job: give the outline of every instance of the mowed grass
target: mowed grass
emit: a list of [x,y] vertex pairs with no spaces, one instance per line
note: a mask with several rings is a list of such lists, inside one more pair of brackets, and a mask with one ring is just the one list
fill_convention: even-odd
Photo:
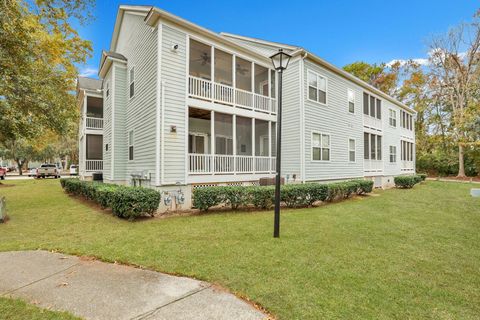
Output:
[[425,182],[409,190],[375,191],[373,195],[315,208],[284,210],[282,214],[281,239],[272,239],[273,215],[272,211],[251,213],[239,212],[147,220],[133,223],[121,220],[65,194],[56,180],[6,181],[15,187],[0,189],[0,193],[6,196],[10,222],[0,226],[0,251],[36,249],[56,250],[70,254],[94,256],[106,261],[132,264],[159,271],[189,276],[218,284],[261,305],[278,319],[480,319],[480,199],[469,196],[469,188],[479,185],[457,183]]
[[65,312],[56,312],[43,309],[28,304],[23,301],[16,299],[9,299],[0,297],[0,319],[11,320],[75,320],[79,320],[80,318],[75,317]]

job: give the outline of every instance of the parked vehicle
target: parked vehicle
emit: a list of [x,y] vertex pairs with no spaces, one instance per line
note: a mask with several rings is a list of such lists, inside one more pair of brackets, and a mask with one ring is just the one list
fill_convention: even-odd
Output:
[[36,170],[36,178],[41,178],[50,177],[59,178],[60,176],[60,171],[56,164],[43,164],[38,168]]
[[7,168],[3,167],[0,167],[0,179],[3,180],[5,179],[7,171]]
[[30,168],[29,168],[28,172],[28,176],[31,177],[35,177],[36,175],[37,169],[33,167],[32,167]]
[[78,165],[76,165],[72,164],[71,166],[70,164],[70,174],[71,176],[75,176],[78,175]]

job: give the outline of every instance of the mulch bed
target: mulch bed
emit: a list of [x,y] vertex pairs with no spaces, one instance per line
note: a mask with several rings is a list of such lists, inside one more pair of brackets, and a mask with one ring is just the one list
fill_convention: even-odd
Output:
[[447,177],[428,177],[430,178],[439,179],[443,179],[457,181],[472,182],[472,181],[476,182],[480,182],[480,176],[470,177],[462,177],[464,178],[453,176],[449,176]]

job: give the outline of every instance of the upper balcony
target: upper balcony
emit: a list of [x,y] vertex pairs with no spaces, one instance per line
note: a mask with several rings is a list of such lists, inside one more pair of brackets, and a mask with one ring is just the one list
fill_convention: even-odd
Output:
[[84,123],[85,129],[92,130],[103,130],[103,99],[101,98],[88,96],[86,100]]
[[188,93],[190,97],[224,105],[270,114],[276,114],[276,75],[275,71],[257,63],[246,60],[242,58],[209,45],[204,44],[191,38],[190,45]]

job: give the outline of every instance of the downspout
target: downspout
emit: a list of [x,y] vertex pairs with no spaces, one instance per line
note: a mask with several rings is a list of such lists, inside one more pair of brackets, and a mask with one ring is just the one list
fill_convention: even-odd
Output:
[[157,81],[156,92],[157,90],[156,99],[156,151],[155,174],[155,185],[160,186],[161,164],[163,165],[163,160],[161,162],[160,155],[161,153],[160,148],[164,149],[163,148],[163,142],[160,146],[160,141],[162,133],[160,126],[163,119],[163,114],[161,115],[163,109],[162,104],[163,97],[163,93],[161,93],[162,87],[161,83],[162,79],[162,69],[161,71],[162,59],[161,51],[162,45],[162,24],[159,24],[157,30],[158,34],[157,35]]
[[300,115],[300,130],[301,138],[300,136],[301,148],[301,152],[300,156],[301,162],[301,182],[304,183],[306,182],[305,171],[306,173],[305,166],[305,115],[304,94],[305,96],[304,84],[305,80],[304,75],[304,60],[308,57],[308,52],[304,52],[301,58],[300,63],[300,73],[301,77],[300,86],[300,101],[301,107],[300,105],[301,110]]

